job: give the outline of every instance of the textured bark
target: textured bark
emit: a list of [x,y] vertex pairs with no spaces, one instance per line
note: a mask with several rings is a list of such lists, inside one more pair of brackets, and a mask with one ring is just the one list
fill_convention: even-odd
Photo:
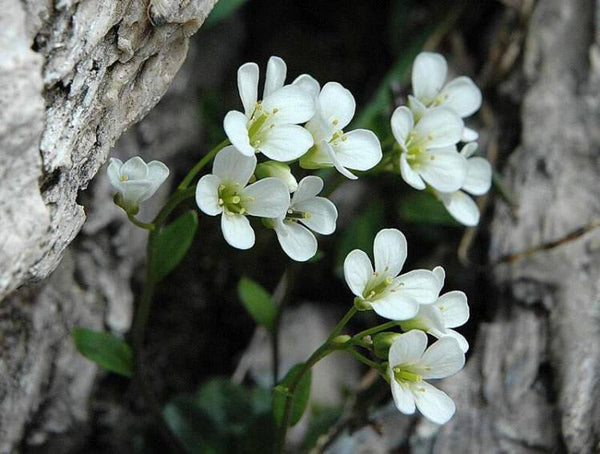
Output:
[[[68,452],[70,444],[85,436],[90,397],[98,368],[75,352],[69,334],[74,325],[102,329],[104,325],[115,332],[125,332],[131,323],[133,296],[131,280],[143,254],[145,234],[124,222],[122,214],[113,206],[108,181],[103,175],[91,190],[84,191],[122,132],[145,115],[165,93],[187,54],[189,36],[197,30],[215,1],[209,0],[174,2],[152,1],[151,15],[155,25],[147,17],[148,2],[124,1],[21,2],[1,0],[0,31],[0,149],[0,301],[0,453],[46,443],[57,434],[80,427],[79,433],[49,449],[53,452]],[[196,78],[197,63],[191,65],[178,77],[161,107],[122,138],[113,153],[122,158],[136,154],[171,162],[178,151],[189,150],[200,138],[194,95],[202,78]],[[156,210],[160,195],[146,205],[141,215]],[[66,249],[81,228],[86,215],[89,219],[75,244]],[[41,284],[30,284],[46,277],[60,263],[59,268]],[[223,69],[220,63],[209,71],[212,76]]]
[[[600,446],[600,231],[592,229],[555,246],[495,267],[493,277],[499,289],[496,313],[491,321],[481,326],[472,357],[466,369],[452,384],[459,412],[453,421],[441,431],[435,445],[436,452],[595,452]],[[522,144],[511,156],[505,171],[505,179],[520,202],[516,217],[505,204],[498,202],[492,227],[491,261],[545,244],[568,238],[600,217],[598,182],[600,177],[598,121],[600,117],[598,43],[594,43],[594,3],[590,0],[539,0],[530,24],[524,58],[524,72],[529,85],[522,107]]]

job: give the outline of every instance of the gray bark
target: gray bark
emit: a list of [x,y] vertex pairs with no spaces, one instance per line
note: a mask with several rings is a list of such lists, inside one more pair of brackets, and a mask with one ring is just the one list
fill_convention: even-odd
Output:
[[[189,38],[200,26],[216,1],[198,0],[175,2],[152,0],[149,12],[147,1],[0,1],[0,36],[0,149],[0,336],[0,452],[10,452],[19,446],[40,445],[55,435],[84,424],[87,417],[89,399],[98,369],[76,353],[68,334],[75,325],[101,329],[105,324],[114,331],[125,332],[130,324],[133,297],[130,280],[143,253],[144,234],[127,225],[111,200],[111,189],[103,176],[92,190],[83,192],[105,161],[118,136],[148,113],[164,94],[187,55]],[[193,94],[198,86],[191,67],[178,78],[161,110],[163,116],[151,116],[125,136],[113,153],[123,158],[135,154],[169,161],[175,151],[189,148],[200,139]],[[88,216],[89,221],[73,246],[67,249]],[[160,201],[160,195],[143,213],[152,211]],[[60,263],[60,267],[44,283],[34,283],[46,278]],[[221,71],[222,65],[216,64],[213,73]],[[90,207],[86,214],[81,201]]]

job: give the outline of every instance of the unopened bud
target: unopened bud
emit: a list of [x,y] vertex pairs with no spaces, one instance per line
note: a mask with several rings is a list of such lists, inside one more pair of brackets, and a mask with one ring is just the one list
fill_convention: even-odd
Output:
[[283,163],[274,161],[267,161],[257,165],[255,172],[256,177],[259,179],[270,177],[274,177],[280,179],[287,185],[290,192],[294,192],[298,187],[297,181],[293,175],[289,166]]
[[390,332],[384,332],[376,334],[373,338],[374,352],[377,357],[383,359],[387,359],[389,352],[391,346],[396,338],[401,335],[400,333]]

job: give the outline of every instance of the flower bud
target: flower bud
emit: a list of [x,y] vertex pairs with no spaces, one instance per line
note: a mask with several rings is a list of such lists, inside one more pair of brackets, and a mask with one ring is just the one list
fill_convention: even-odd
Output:
[[289,166],[283,163],[274,161],[267,161],[257,165],[255,172],[257,179],[261,179],[269,177],[275,177],[283,181],[287,185],[290,192],[295,192],[298,187],[297,181],[293,175]]
[[375,355],[379,358],[383,359],[387,359],[389,350],[395,339],[401,335],[400,333],[390,332],[384,332],[376,334],[373,338],[374,350]]

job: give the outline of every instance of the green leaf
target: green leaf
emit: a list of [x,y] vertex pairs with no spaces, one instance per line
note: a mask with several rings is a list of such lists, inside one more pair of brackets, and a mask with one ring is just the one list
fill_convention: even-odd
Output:
[[77,350],[85,357],[98,364],[105,369],[130,378],[133,374],[133,356],[132,351],[128,344],[122,340],[106,332],[98,332],[82,328],[75,328],[72,332],[72,336]]
[[452,218],[443,205],[435,196],[427,192],[422,191],[420,192],[414,192],[402,198],[399,202],[399,213],[401,218],[405,221],[418,224],[425,224],[449,226],[460,226],[460,224]]
[[311,449],[317,442],[320,436],[328,432],[338,420],[341,416],[343,411],[343,407],[325,407],[312,412],[310,421],[304,439],[304,452],[309,452]]
[[232,14],[248,0],[219,0],[214,7],[207,18],[205,22],[205,26],[210,26],[214,25],[230,16]]
[[164,406],[162,414],[164,421],[179,440],[187,452],[193,454],[210,454],[219,452],[223,452],[222,447],[216,437],[216,432],[211,420],[197,404],[193,398],[184,396],[177,396]]
[[270,294],[260,285],[254,281],[246,277],[242,277],[238,285],[238,294],[247,311],[255,321],[257,323],[264,326],[270,331],[273,329],[277,313],[277,308]]
[[243,432],[244,426],[248,423],[248,419],[252,413],[251,397],[248,391],[243,387],[232,382],[228,379],[224,378],[214,378],[203,384],[196,392],[196,401],[198,406],[208,415],[218,431],[222,434],[227,434],[231,433],[237,435]]
[[198,226],[198,217],[195,211],[190,210],[182,215],[176,220],[159,231],[156,238],[151,259],[151,274],[153,282],[158,282],[165,278],[180,262],[185,256],[188,250],[191,245]]
[[[289,387],[305,364],[301,363],[293,366],[280,383],[274,390],[273,399],[273,414],[278,425],[282,423],[285,407],[286,396],[289,396]],[[308,370],[303,376],[297,386],[292,399],[292,405],[290,423],[290,427],[298,423],[307,407],[310,396],[311,380],[311,370]]]

